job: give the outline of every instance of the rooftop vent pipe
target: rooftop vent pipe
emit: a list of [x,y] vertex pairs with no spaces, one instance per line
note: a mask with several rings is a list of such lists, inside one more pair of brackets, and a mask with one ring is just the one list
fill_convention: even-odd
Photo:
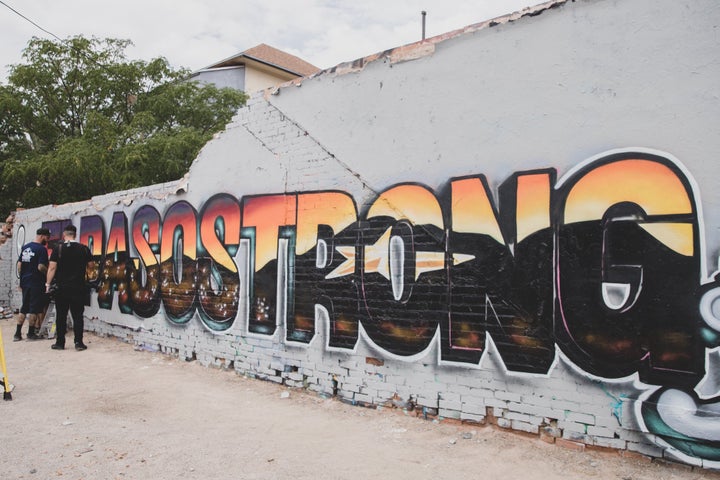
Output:
[[421,10],[422,20],[422,41],[424,41],[426,37],[426,32],[425,34],[426,28],[426,16],[427,12],[423,10],[422,12]]

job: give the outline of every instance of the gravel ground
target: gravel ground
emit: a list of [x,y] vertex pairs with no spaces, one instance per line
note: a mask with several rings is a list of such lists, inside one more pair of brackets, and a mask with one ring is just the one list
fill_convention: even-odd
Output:
[[451,479],[482,478],[524,479],[720,480],[720,473],[608,451],[588,450],[580,452],[489,426],[478,426],[423,420],[395,409],[367,409],[314,395],[150,352],[138,351],[116,339],[86,334],[87,351],[53,351],[48,340],[13,342],[14,320],[4,318],[1,323],[9,381],[15,386],[11,400],[0,403],[0,479],[352,479]]

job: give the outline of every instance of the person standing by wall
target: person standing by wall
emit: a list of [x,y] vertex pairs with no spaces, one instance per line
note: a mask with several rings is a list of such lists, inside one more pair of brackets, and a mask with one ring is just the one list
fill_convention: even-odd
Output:
[[21,250],[17,263],[17,267],[20,278],[20,286],[22,290],[22,305],[17,318],[17,326],[14,341],[22,340],[21,330],[26,317],[29,323],[27,336],[27,340],[35,340],[39,338],[36,333],[38,315],[43,312],[46,302],[45,284],[48,267],[48,257],[46,245],[51,234],[50,230],[46,228],[41,228],[36,231],[35,240],[24,245]]
[[50,348],[58,350],[64,350],[68,311],[72,314],[75,349],[79,351],[86,350],[87,346],[83,343],[85,294],[86,284],[86,270],[88,266],[94,267],[91,253],[89,249],[75,240],[77,231],[76,226],[69,225],[64,228],[63,235],[63,243],[58,244],[51,254],[47,278],[46,290],[49,291],[51,282],[55,279],[57,284],[57,290],[55,295],[57,340]]

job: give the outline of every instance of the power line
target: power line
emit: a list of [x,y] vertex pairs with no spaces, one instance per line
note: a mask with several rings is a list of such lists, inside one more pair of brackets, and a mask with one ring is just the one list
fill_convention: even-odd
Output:
[[[19,12],[2,0],[0,0],[0,4],[6,7],[14,13],[33,25],[42,31],[53,37],[62,43],[66,40],[64,40],[48,30],[42,27],[32,20],[26,16]],[[84,52],[76,48],[74,45],[70,44],[70,48],[77,53],[82,55],[88,61],[105,70],[109,72],[108,66],[101,63],[90,57]]]
[[42,27],[32,20],[26,16],[16,10],[12,7],[6,3],[4,1],[0,0],[0,4],[6,7],[14,13],[33,25],[42,31],[50,35],[60,41],[62,41],[62,39],[53,33]]
[[[31,19],[19,12],[4,1],[0,0],[0,4],[4,6],[23,19],[30,23],[37,28],[51,36],[61,42],[61,43],[66,41],[56,35],[52,32],[44,28]],[[81,50],[77,49],[74,45],[70,44],[70,48],[74,51],[82,55],[88,61],[94,64],[104,70],[110,72],[108,66],[101,63],[89,56]]]

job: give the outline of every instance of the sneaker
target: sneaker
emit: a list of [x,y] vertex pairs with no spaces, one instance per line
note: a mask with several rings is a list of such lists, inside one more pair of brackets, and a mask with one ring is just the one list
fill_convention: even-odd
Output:
[[38,340],[42,338],[34,333],[28,333],[26,337],[26,340]]
[[83,343],[75,343],[75,349],[78,351],[82,351],[87,349],[87,346]]
[[19,334],[15,334],[13,338],[13,341],[18,342],[16,341],[20,341],[22,340],[22,336]]
[[61,345],[56,343],[51,346],[51,349],[56,350],[64,350],[64,345]]

